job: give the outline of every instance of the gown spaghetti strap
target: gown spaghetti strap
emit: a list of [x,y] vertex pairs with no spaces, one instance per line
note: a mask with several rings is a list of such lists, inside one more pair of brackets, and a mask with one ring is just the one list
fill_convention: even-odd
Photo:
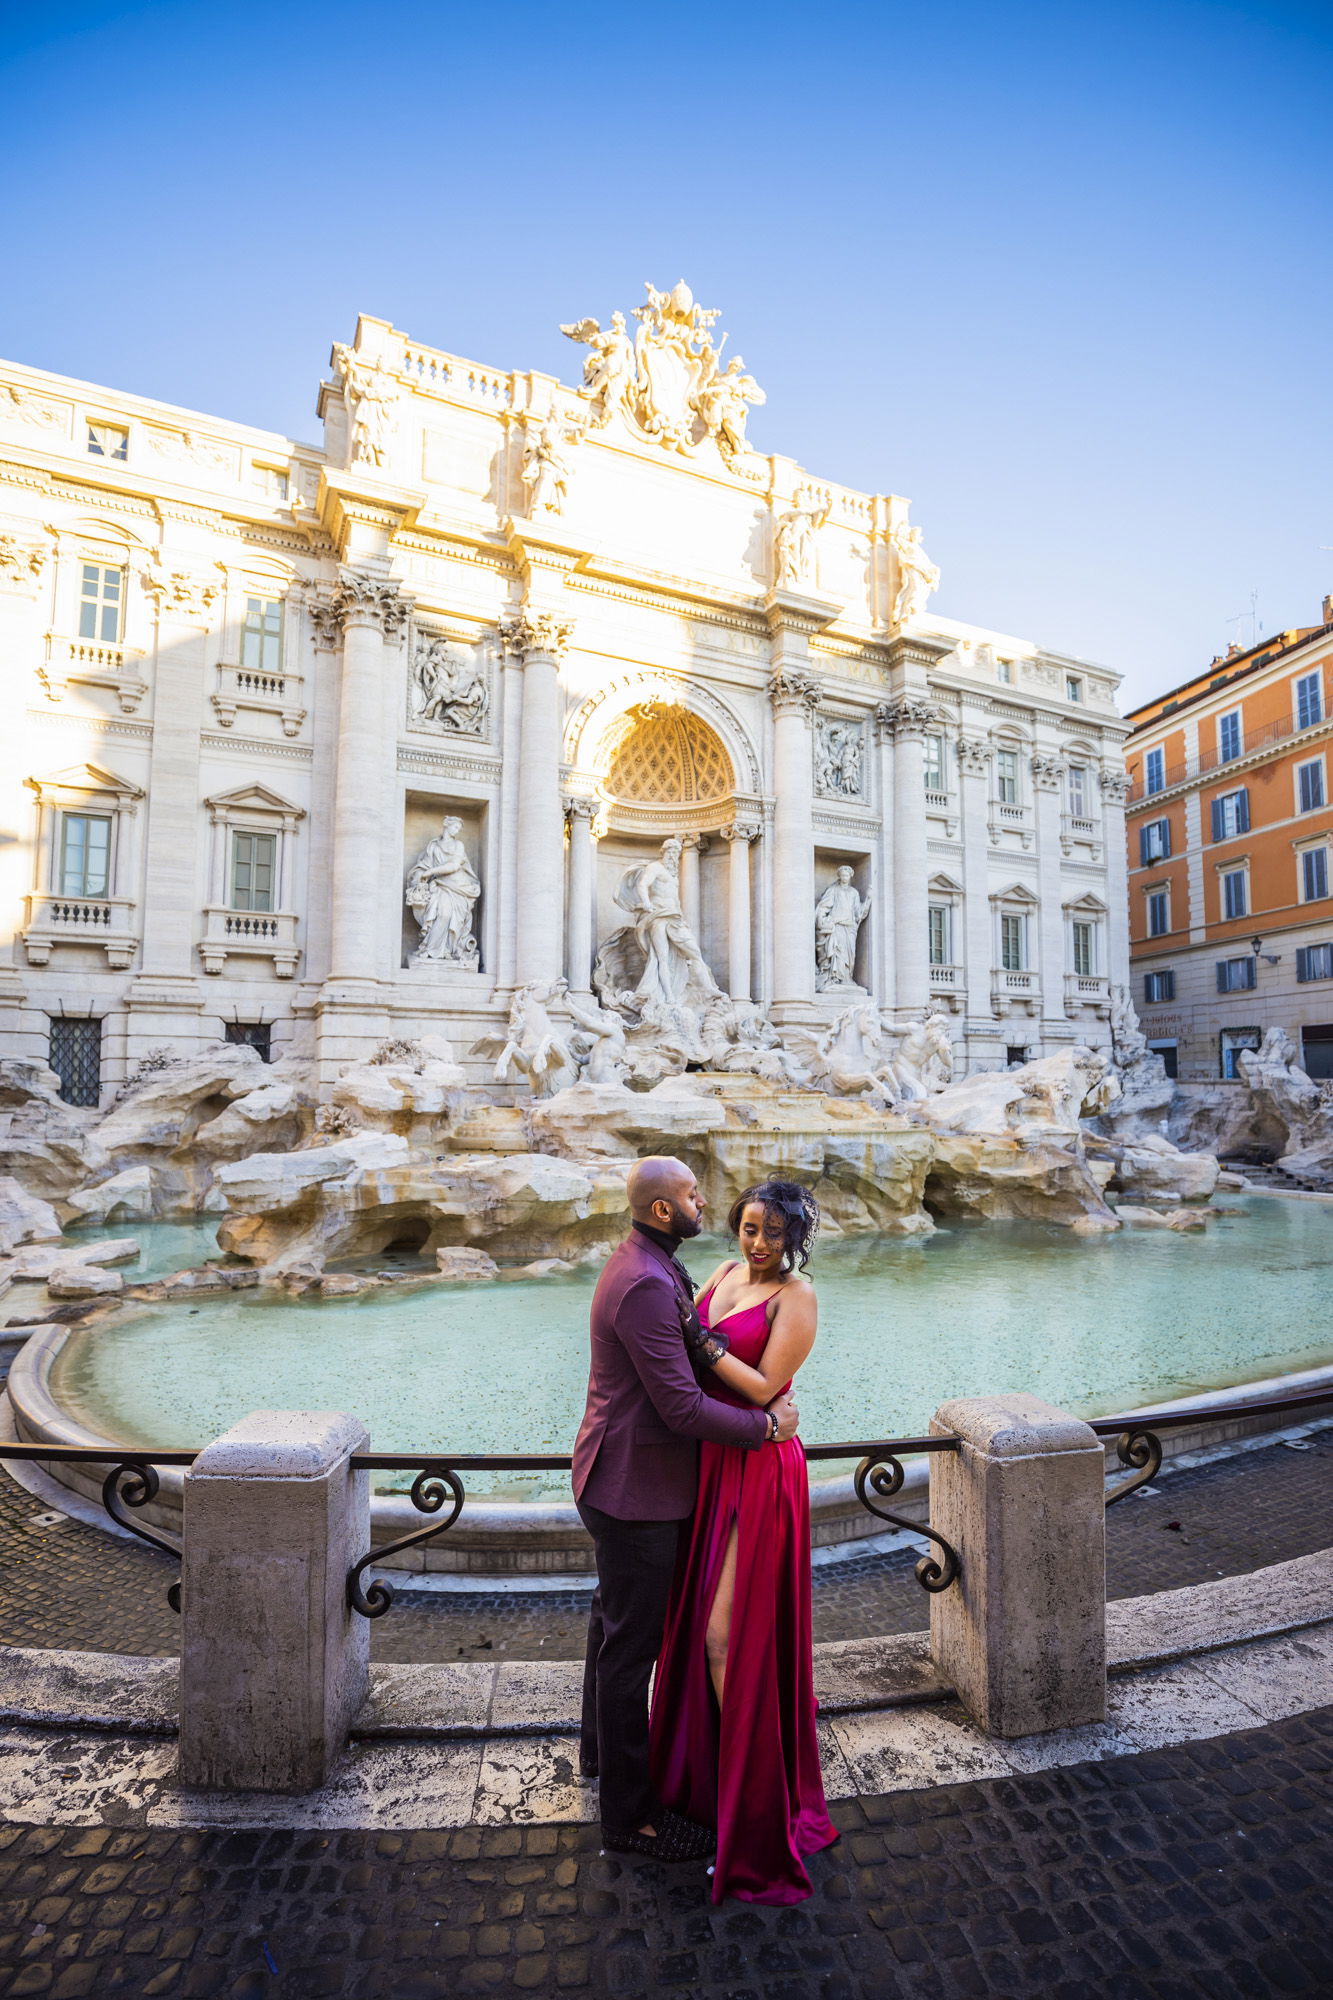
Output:
[[[711,1895],[778,1905],[797,1903],[812,1892],[803,1857],[838,1840],[826,1810],[816,1738],[813,1684],[808,1481],[803,1447],[796,1438],[754,1449],[702,1442],[698,1496],[688,1536],[682,1536],[655,1682],[650,1739],[653,1784],[664,1803],[699,1823],[716,1827],[719,1836]],[[706,1628],[733,1521],[738,1527],[735,1591],[721,1712],[713,1693],[705,1649]],[[767,1300],[725,1317],[731,1353],[755,1366],[768,1340]],[[704,1383],[709,1394],[740,1407],[753,1407],[710,1374]],[[698,1307],[707,1326],[712,1288]]]

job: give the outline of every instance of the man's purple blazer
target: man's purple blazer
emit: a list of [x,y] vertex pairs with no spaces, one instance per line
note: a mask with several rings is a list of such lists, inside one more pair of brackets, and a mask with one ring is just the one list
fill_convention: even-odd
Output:
[[601,1274],[591,1306],[591,1365],[586,1409],[574,1448],[572,1478],[574,1497],[615,1518],[630,1520],[684,1519],[695,1506],[698,1473],[696,1440],[703,1438],[746,1447],[758,1447],[767,1436],[767,1418],[760,1409],[739,1409],[706,1395],[694,1376],[682,1339],[677,1302],[686,1291],[667,1252],[639,1230],[633,1230],[609,1258]]

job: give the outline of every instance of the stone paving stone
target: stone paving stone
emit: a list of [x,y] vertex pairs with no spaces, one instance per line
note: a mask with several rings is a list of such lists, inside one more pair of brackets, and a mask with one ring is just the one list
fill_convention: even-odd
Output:
[[667,2000],[1046,2000],[1244,2000],[1333,1993],[1333,1886],[1327,1861],[1333,1826],[1333,1707],[1237,1734],[1098,1763],[838,1803],[841,1844],[811,1861],[813,1896],[792,1909],[712,1904],[704,1871],[602,1857],[596,1827],[551,1824],[416,1833],[62,1829],[0,1824],[0,1996],[160,1995],[179,2000],[450,2000],[458,1994],[570,1994],[591,2000],[653,1993]]
[[[1107,1515],[1108,1596],[1118,1599],[1207,1581],[1333,1547],[1333,1430],[1317,1432],[1308,1451],[1275,1444],[1161,1478],[1159,1496],[1120,1502]],[[147,1547],[116,1540],[78,1522],[42,1530],[31,1523],[47,1507],[0,1472],[0,1643],[159,1655],[172,1654],[179,1646],[179,1622],[164,1600],[177,1566]],[[582,1658],[588,1601],[584,1592],[415,1594],[401,1587],[393,1611],[371,1624],[371,1658],[404,1664],[449,1660],[576,1660]],[[823,1642],[926,1629],[928,1602],[914,1579],[915,1549],[817,1567],[813,1577],[814,1637]]]

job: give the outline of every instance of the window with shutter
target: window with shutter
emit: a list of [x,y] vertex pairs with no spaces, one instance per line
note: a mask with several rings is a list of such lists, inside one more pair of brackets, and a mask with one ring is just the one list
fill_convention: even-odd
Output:
[[1302,813],[1321,808],[1325,802],[1323,761],[1312,761],[1297,768],[1299,809]]

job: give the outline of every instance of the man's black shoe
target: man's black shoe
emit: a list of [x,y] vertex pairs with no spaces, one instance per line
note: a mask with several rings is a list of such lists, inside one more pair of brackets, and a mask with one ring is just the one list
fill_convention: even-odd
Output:
[[638,1855],[667,1862],[683,1862],[708,1858],[715,1852],[716,1833],[668,1810],[654,1815],[659,1830],[653,1835],[646,1835],[636,1829],[622,1830],[604,1829],[603,1844],[605,1851]]
[[599,1766],[595,1760],[588,1760],[580,1755],[579,1764],[580,1775],[587,1780],[595,1780],[599,1775]]

